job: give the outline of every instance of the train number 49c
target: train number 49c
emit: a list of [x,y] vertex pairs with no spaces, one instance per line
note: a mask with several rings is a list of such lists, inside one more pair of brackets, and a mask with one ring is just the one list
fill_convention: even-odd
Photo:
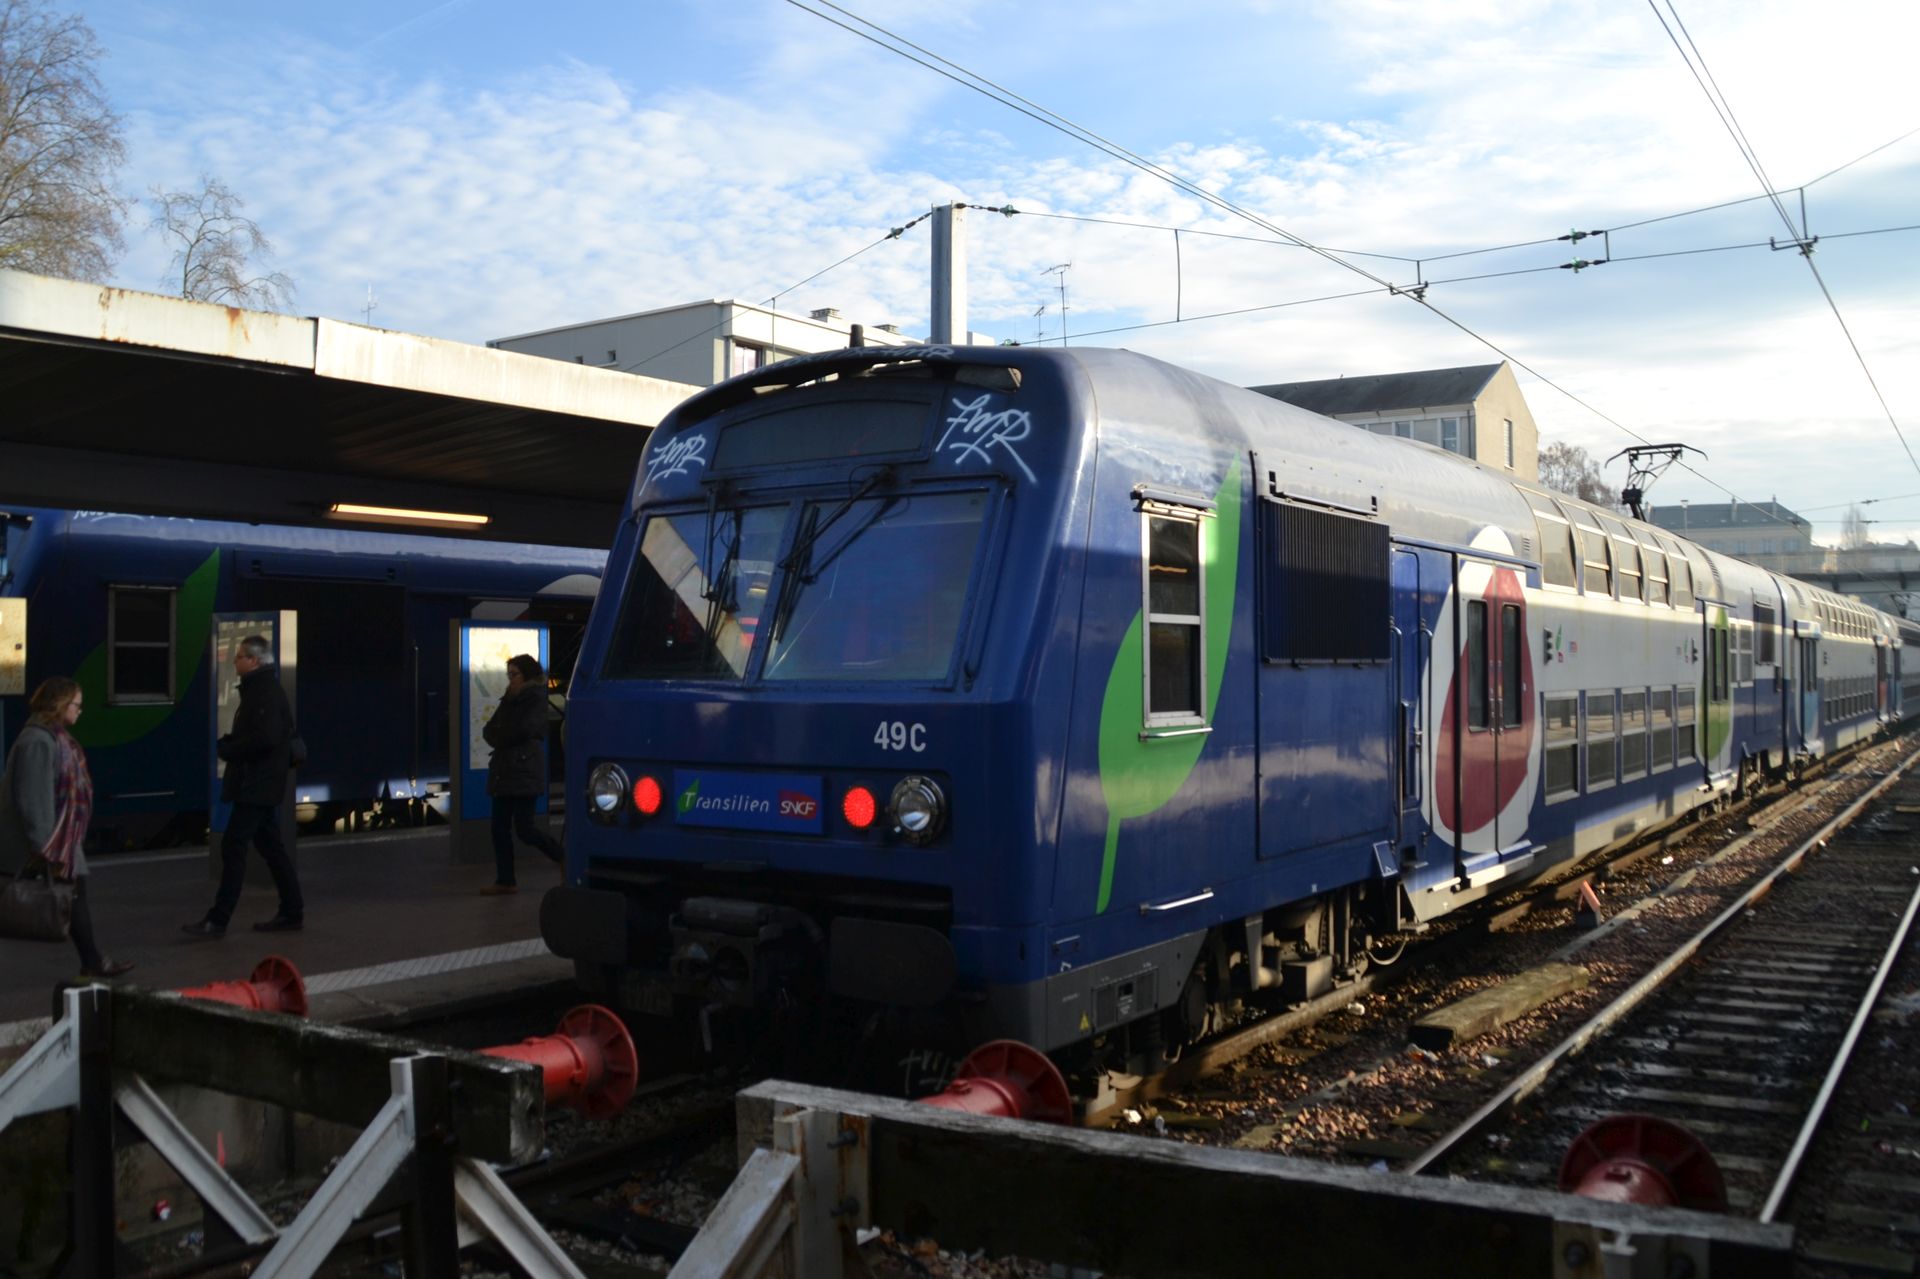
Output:
[[921,723],[908,724],[901,721],[881,721],[876,730],[873,740],[882,750],[924,752],[926,748],[926,726]]

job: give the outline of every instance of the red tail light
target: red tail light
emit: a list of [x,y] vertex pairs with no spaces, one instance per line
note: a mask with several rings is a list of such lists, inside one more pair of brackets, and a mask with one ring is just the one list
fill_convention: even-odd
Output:
[[636,809],[641,815],[650,816],[659,811],[662,801],[662,792],[658,781],[652,777],[643,775],[633,784],[632,797]]
[[854,786],[845,793],[842,804],[843,815],[849,824],[857,829],[866,829],[874,822],[877,812],[877,802],[873,792],[862,786]]

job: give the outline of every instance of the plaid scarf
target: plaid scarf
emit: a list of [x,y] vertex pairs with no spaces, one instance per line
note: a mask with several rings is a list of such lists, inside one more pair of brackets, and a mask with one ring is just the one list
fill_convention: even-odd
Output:
[[42,854],[62,878],[71,876],[76,853],[83,845],[90,823],[92,804],[92,787],[83,749],[62,724],[45,725],[55,738],[59,752],[55,786],[56,812],[60,815],[54,834]]

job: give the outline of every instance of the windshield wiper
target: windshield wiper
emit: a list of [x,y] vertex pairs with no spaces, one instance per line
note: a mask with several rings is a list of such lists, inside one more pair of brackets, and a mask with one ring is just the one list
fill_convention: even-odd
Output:
[[[826,531],[856,505],[893,476],[893,467],[879,467],[822,519],[819,505],[810,505],[788,554],[778,563],[782,576],[778,602],[769,632],[769,643],[777,643],[784,635],[786,625],[799,594],[798,586],[815,580],[820,570],[809,571],[812,551]],[[864,529],[864,525],[853,531],[832,556],[820,566],[822,570]],[[869,523],[891,504],[880,503]]]

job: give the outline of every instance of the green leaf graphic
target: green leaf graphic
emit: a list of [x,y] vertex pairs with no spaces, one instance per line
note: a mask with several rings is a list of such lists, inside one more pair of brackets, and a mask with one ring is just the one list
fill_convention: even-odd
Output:
[[[1141,653],[1145,618],[1137,612],[1116,652],[1103,699],[1099,731],[1099,776],[1109,812],[1096,909],[1104,913],[1110,902],[1121,822],[1156,811],[1176,795],[1196,764],[1207,738],[1204,734],[1141,741],[1140,733],[1144,720]],[[1240,468],[1237,460],[1230,465],[1215,496],[1217,517],[1206,525],[1204,576],[1206,599],[1206,714],[1210,722],[1222,683],[1234,608],[1241,529]]]
[[692,810],[697,801],[701,781],[697,778],[682,793],[677,802],[677,812],[684,814]]

